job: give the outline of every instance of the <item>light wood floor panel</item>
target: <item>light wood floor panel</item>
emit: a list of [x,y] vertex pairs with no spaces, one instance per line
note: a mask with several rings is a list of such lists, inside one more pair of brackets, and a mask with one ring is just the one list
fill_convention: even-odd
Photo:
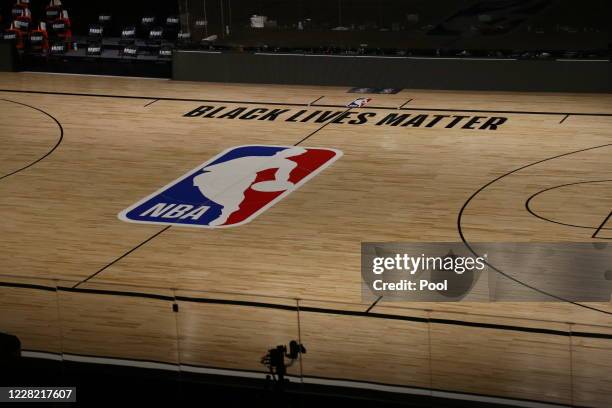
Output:
[[30,350],[42,350],[55,353],[61,353],[62,345],[61,325],[59,316],[58,299],[56,292],[52,291],[35,291],[25,288],[0,287],[0,330],[5,333],[13,333],[19,336],[23,349]]
[[[181,312],[178,316],[177,327],[180,344],[180,364],[229,369],[260,371],[267,371],[266,367],[259,362],[269,349],[281,344],[287,344],[290,340],[299,338],[298,329],[297,314],[291,311],[271,309],[254,309],[247,306],[184,302],[178,301]],[[287,370],[288,375],[296,375],[299,371],[299,367],[295,365]]]
[[442,389],[544,401],[571,405],[571,371],[569,339],[567,337],[533,333],[516,333],[490,329],[470,328],[433,324],[431,328],[432,382]]
[[59,295],[63,353],[111,357],[178,364],[178,352],[177,331],[174,313],[169,302],[152,299],[147,299],[119,296],[98,295],[60,291]]
[[[610,340],[579,337],[572,337],[572,360],[573,390],[574,404],[580,406],[592,406],[605,407],[612,406],[612,397],[610,381],[610,373],[612,373],[612,346]],[[589,331],[593,329],[587,327],[576,325],[571,328],[576,331],[583,330]],[[612,334],[612,328],[597,330],[601,333]]]
[[303,371],[305,376],[336,378],[349,378],[359,381],[365,381],[425,388],[431,388],[428,330],[426,323],[379,319],[357,316],[342,316],[319,313],[304,312],[300,313],[301,330],[301,340],[307,346],[307,352],[303,357]]

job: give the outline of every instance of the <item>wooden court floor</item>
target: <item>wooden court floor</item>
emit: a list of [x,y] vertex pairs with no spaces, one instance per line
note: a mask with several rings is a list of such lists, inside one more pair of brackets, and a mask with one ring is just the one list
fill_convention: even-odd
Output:
[[[573,304],[565,302],[453,303],[364,302],[361,297],[360,242],[591,242],[604,245],[612,238],[612,95],[475,92],[405,90],[393,95],[357,95],[344,88],[173,82],[165,80],[16,73],[1,73],[0,92],[0,330],[19,334],[27,350],[88,356],[112,357],[199,367],[260,371],[259,358],[269,347],[300,337],[309,350],[297,375],[575,405],[604,407],[612,405],[612,303]],[[248,224],[230,229],[204,229],[125,223],[116,214],[229,147],[251,144],[334,148],[344,153],[338,161]],[[239,108],[280,112],[278,120],[218,117]],[[346,104],[358,96],[373,98],[366,107],[350,109],[354,115],[335,123],[323,115],[347,111]],[[221,110],[217,117],[184,116],[203,105]],[[402,124],[379,123],[391,115],[410,114]],[[531,207],[541,218],[527,211],[524,203],[536,194]],[[373,113],[365,123],[357,123],[360,113]],[[284,120],[303,109],[299,120]]]

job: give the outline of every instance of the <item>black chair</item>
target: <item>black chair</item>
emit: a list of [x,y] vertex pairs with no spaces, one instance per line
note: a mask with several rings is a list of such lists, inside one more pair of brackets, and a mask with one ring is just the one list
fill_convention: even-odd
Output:
[[31,21],[27,19],[22,17],[18,17],[13,21],[14,25],[15,28],[25,33],[27,33],[30,29],[30,25]]
[[138,47],[134,44],[130,44],[132,45],[126,45],[120,50],[119,54],[121,57],[125,57],[136,58],[138,54]]
[[178,17],[176,16],[168,16],[165,21],[165,25],[166,39],[170,41],[174,41],[176,38],[180,28],[180,21]]
[[107,36],[113,36],[114,34],[114,29],[112,15],[108,13],[103,13],[98,15],[98,19],[97,24],[98,24],[103,27],[104,31]]
[[87,44],[86,53],[87,56],[93,56],[91,57],[97,56],[101,56],[103,49],[102,42],[98,42],[92,41]]
[[62,41],[58,41],[60,42],[55,42],[51,43],[50,50],[50,54],[55,55],[62,55],[66,53],[67,49],[66,43]]
[[158,56],[159,58],[164,59],[168,59],[172,58],[173,51],[172,47],[168,46],[163,46],[159,49]]
[[177,47],[182,48],[189,48],[193,46],[193,42],[191,32],[186,32],[180,31],[177,35],[176,44]]
[[193,25],[192,32],[192,37],[195,41],[199,41],[203,38],[207,37],[208,35],[208,22],[206,19],[202,18],[197,18],[194,23]]
[[92,41],[97,41],[102,40],[102,39],[104,35],[104,26],[100,24],[92,24],[89,26],[88,33],[88,39]]
[[[29,33],[31,22],[32,22],[32,18],[30,10],[27,7],[20,10],[23,10],[16,16],[14,11],[13,16],[13,24],[15,28],[21,31],[25,34]],[[16,5],[16,7],[18,6],[20,5]]]
[[46,23],[43,21],[41,21],[36,29],[30,31],[29,36],[29,43],[31,51],[45,53],[47,52],[49,46],[48,41],[48,34],[46,30]]
[[121,32],[121,37],[119,41],[120,46],[121,45],[131,45],[135,44],[136,34],[136,30],[135,26],[126,26],[128,27],[123,28]]
[[164,31],[162,27],[152,27],[149,31],[147,38],[145,42],[146,46],[149,47],[159,48],[162,44],[163,36]]
[[51,4],[45,8],[45,18],[46,22],[50,23],[60,18],[62,14],[63,10],[62,5],[57,5]]
[[156,17],[151,15],[147,15],[142,17],[140,23],[139,32],[138,36],[140,37],[138,38],[147,38],[151,29],[157,25],[156,22]]
[[19,17],[25,16],[29,10],[29,6],[26,4],[21,4],[19,3],[14,5],[11,12],[12,18],[13,20]]

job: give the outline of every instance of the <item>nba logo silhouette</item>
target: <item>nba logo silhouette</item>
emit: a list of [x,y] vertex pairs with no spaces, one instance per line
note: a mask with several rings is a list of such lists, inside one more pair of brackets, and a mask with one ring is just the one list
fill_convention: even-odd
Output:
[[342,153],[336,149],[254,145],[249,145],[230,148],[121,212],[118,217],[126,222],[190,226],[208,228],[221,228],[241,225],[249,222],[312,178],[341,157]]
[[365,107],[371,100],[371,98],[358,98],[354,100],[347,105],[348,108],[354,108]]

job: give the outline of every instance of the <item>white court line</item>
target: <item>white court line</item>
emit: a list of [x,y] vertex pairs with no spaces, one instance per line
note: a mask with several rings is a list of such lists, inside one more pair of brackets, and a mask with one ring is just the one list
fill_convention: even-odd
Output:
[[[286,376],[286,378],[310,384],[371,390],[376,391],[414,395],[429,396],[440,398],[511,405],[519,407],[532,408],[551,408],[570,407],[565,405],[541,402],[516,400],[509,398],[495,397],[425,389],[402,386],[379,384],[359,381],[328,379],[309,377]],[[261,372],[211,368],[188,365],[181,365],[166,363],[132,360],[117,358],[97,357],[23,350],[21,354],[25,357],[63,361],[61,360],[98,364],[125,366],[141,368],[166,370],[178,372],[182,371],[196,373],[257,379],[265,380],[267,373]]]

